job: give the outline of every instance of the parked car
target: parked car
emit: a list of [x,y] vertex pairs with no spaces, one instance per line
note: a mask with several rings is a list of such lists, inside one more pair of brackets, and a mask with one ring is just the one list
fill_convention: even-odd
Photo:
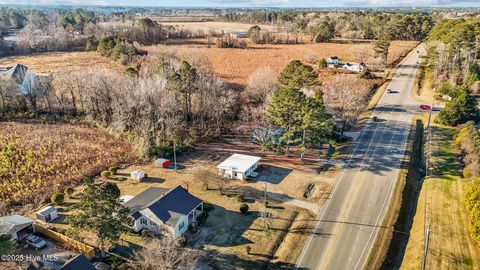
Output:
[[35,248],[36,249],[40,249],[46,246],[47,245],[46,241],[39,237],[33,234],[29,234],[25,239],[25,242],[30,246]]
[[105,263],[101,262],[94,262],[93,265],[96,268],[94,269],[101,270],[112,270],[112,267],[109,265]]
[[135,255],[128,247],[117,245],[112,245],[114,246],[110,247],[109,252],[113,253],[125,258],[129,259],[133,259],[135,256]]
[[431,106],[426,104],[421,104],[420,107],[420,109],[425,110],[431,110]]

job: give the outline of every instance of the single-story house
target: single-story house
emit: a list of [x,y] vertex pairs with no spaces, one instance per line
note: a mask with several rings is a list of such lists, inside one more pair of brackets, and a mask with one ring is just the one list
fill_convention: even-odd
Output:
[[39,75],[34,72],[26,66],[20,64],[16,64],[15,66],[5,71],[0,72],[0,75],[6,78],[12,80],[16,84],[18,92],[23,95],[34,94],[38,97],[43,96],[46,91],[50,91],[50,85],[51,81],[50,77],[46,76]]
[[27,235],[34,232],[33,221],[32,219],[23,216],[17,215],[13,215],[11,216],[4,216],[0,217],[0,234],[5,235],[11,235],[14,240],[20,241],[24,239]]
[[80,254],[75,257],[67,261],[59,270],[97,270],[84,254]]
[[52,206],[48,206],[36,212],[36,215],[37,219],[46,223],[47,223],[56,219],[57,217],[58,219],[58,213],[56,208]]
[[358,64],[359,63],[347,63],[343,65],[342,68],[349,71],[357,73],[362,72],[366,70],[366,66],[362,63]]
[[227,177],[231,179],[236,179],[243,180],[250,176],[256,176],[256,173],[254,172],[258,166],[258,163],[261,159],[261,157],[245,155],[241,154],[233,154],[228,158],[217,166],[219,170],[220,175]]
[[133,228],[136,233],[144,229],[159,234],[164,232],[175,237],[181,236],[188,230],[189,226],[196,221],[203,211],[203,201],[188,192],[188,190],[181,186],[178,186],[169,190],[157,187],[150,187],[122,205],[130,210],[130,213],[135,222]]
[[336,65],[334,66],[339,65],[339,58],[336,56],[330,56],[332,57],[328,57],[326,61],[328,63],[326,64]]

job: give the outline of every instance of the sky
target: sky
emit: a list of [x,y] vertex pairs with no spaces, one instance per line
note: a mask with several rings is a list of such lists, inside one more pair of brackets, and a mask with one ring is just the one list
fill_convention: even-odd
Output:
[[0,0],[0,4],[17,4],[40,5],[98,5],[121,6],[164,6],[173,7],[177,6],[182,7],[252,7],[311,7],[315,8],[328,7],[480,7],[480,0],[139,0],[46,0]]

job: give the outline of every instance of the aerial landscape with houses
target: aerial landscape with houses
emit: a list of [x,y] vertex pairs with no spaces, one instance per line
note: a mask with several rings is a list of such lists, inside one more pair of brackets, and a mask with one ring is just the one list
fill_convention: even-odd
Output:
[[[474,1],[474,7],[430,4],[411,7],[342,7],[334,8],[292,7],[290,0],[276,7],[238,7],[222,2],[222,7],[163,7],[156,3],[143,7],[105,1],[106,5],[76,5],[72,2],[50,5],[33,0],[25,6],[9,3],[0,6],[0,269],[42,270],[267,269],[431,269],[476,269],[480,268],[480,169],[479,163],[480,9]],[[241,6],[254,1],[232,1]]]

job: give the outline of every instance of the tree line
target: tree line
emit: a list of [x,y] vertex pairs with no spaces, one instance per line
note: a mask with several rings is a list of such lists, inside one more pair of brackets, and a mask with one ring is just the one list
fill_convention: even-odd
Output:
[[284,29],[288,29],[292,32],[302,33],[310,36],[312,41],[320,42],[324,42],[336,37],[351,39],[378,39],[386,32],[390,34],[392,39],[399,40],[421,40],[425,38],[433,26],[435,19],[431,15],[423,13],[395,13],[368,11],[342,12],[317,12],[295,11],[260,11],[258,12],[228,12],[219,16],[219,19],[225,21],[240,22],[254,24],[261,24],[276,25]]

